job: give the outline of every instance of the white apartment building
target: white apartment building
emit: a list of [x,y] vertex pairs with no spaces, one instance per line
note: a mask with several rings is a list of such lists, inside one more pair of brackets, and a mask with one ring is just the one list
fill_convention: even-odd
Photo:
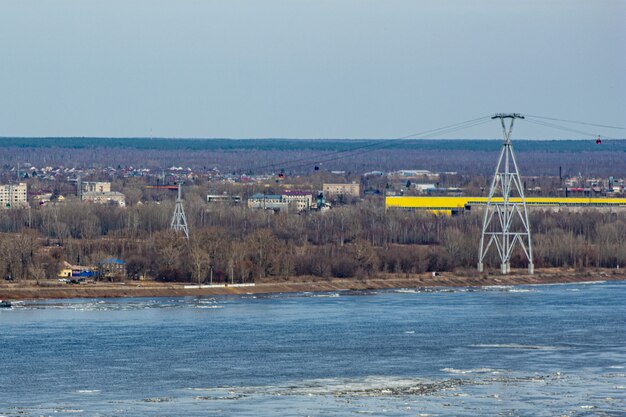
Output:
[[305,211],[310,209],[312,204],[312,194],[304,192],[296,191],[284,191],[282,195],[282,201],[288,204],[294,204],[296,208],[297,212]]
[[82,189],[82,193],[95,192],[102,193],[111,192],[111,182],[102,182],[84,181],[80,182]]
[[326,197],[342,195],[347,196],[359,197],[360,193],[360,184],[354,182],[352,183],[328,184],[323,184],[323,188],[322,188],[324,196]]
[[117,192],[110,192],[86,192],[82,193],[82,200],[88,202],[99,204],[116,204],[121,207],[126,207],[125,196],[123,193]]
[[28,206],[27,197],[27,183],[20,183],[18,184],[0,185],[0,204],[4,209],[13,208],[24,207]]

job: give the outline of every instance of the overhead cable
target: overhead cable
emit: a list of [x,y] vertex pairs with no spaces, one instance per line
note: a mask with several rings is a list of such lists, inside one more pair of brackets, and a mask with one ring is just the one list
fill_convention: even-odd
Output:
[[616,126],[607,125],[587,122],[570,120],[551,117],[540,116],[534,115],[525,115],[526,117],[548,120],[557,121],[576,124],[607,128],[611,129],[626,130],[626,127]]

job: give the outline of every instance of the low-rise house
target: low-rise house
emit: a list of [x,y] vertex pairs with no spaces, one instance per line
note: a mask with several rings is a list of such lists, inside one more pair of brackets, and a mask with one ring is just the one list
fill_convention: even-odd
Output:
[[69,264],[68,262],[64,261],[62,264],[61,269],[57,275],[58,277],[63,278],[80,278],[95,277],[95,271],[93,267],[85,266],[81,266]]

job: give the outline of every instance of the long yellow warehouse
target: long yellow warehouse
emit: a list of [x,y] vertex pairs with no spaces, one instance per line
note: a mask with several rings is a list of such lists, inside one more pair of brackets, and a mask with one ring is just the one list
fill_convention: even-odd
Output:
[[[386,196],[386,207],[390,208],[394,207],[399,208],[422,210],[428,210],[436,213],[449,214],[454,214],[469,210],[474,206],[483,206],[487,204],[488,197],[465,197],[397,196]],[[551,208],[567,207],[588,208],[613,208],[622,207],[626,208],[626,198],[570,198],[548,197],[526,197],[526,203],[529,207],[533,206]],[[496,203],[503,202],[503,197],[495,197],[491,200]],[[510,199],[513,202],[521,202],[520,197],[514,197]]]

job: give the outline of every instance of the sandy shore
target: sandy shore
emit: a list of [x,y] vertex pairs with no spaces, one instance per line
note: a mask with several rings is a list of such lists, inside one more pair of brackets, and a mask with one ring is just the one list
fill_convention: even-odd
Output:
[[507,285],[569,283],[592,281],[626,280],[626,271],[618,270],[595,270],[581,271],[554,269],[539,270],[535,275],[529,275],[519,272],[506,276],[496,275],[481,275],[470,271],[466,274],[460,273],[444,273],[437,277],[427,274],[406,276],[402,275],[390,275],[373,277],[366,279],[332,279],[289,280],[282,282],[260,282],[253,286],[240,287],[186,288],[184,283],[161,283],[146,281],[130,281],[122,283],[86,283],[78,285],[71,285],[52,280],[41,281],[38,286],[36,282],[27,281],[12,283],[0,283],[0,299],[20,300],[27,299],[90,298],[127,297],[164,297],[277,293],[300,292],[317,292],[351,290],[408,288]]

